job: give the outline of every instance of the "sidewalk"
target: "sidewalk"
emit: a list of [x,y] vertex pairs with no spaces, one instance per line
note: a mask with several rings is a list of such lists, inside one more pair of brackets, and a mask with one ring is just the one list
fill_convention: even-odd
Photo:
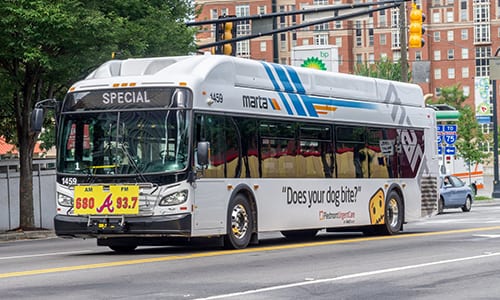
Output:
[[5,241],[21,240],[32,239],[44,239],[56,237],[56,236],[53,230],[35,230],[31,231],[0,231],[0,242]]

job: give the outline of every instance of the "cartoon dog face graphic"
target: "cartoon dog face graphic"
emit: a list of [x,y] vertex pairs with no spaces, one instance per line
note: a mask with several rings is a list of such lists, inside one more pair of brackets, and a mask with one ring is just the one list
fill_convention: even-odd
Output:
[[385,216],[385,197],[384,192],[380,187],[371,198],[369,204],[369,210],[371,222],[371,224],[384,224]]

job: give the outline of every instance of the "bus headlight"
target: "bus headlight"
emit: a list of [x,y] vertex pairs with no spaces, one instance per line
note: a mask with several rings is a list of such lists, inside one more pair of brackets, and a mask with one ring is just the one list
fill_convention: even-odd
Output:
[[57,193],[57,200],[59,205],[69,207],[73,206],[73,198],[70,197],[61,193]]
[[188,197],[188,192],[187,190],[184,190],[165,196],[160,200],[159,205],[162,206],[167,206],[178,205],[183,203],[187,201]]

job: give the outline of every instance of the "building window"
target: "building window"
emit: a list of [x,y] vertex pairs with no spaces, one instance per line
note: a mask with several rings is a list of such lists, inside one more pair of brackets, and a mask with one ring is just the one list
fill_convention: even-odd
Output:
[[454,49],[449,49],[447,52],[448,61],[449,60],[453,60],[454,58]]
[[363,63],[362,54],[356,54],[356,62],[357,64],[361,64]]
[[[242,41],[236,43],[237,47],[236,48],[236,56],[246,58],[250,58],[250,40]],[[240,21],[237,26],[236,31],[238,36],[242,36],[249,35],[251,32],[250,25],[250,21],[246,20],[247,21]],[[236,17],[250,16],[250,9],[249,5],[239,5],[235,7]],[[227,14],[227,9],[225,13]]]
[[441,60],[441,51],[439,50],[435,50],[434,53],[434,60],[437,61]]
[[460,5],[460,20],[463,21],[467,21],[468,19],[468,13],[467,4],[467,0],[461,0]]
[[315,34],[314,37],[314,45],[328,45],[328,34]]
[[361,21],[357,20],[355,23],[355,28],[356,42],[356,46],[361,47],[359,46],[363,46],[362,43],[362,26]]
[[441,23],[440,12],[438,11],[434,12],[432,14],[432,22],[435,23]]
[[392,48],[399,48],[400,46],[400,39],[399,20],[399,9],[392,9],[391,12],[391,32]]
[[267,10],[267,7],[265,6],[259,6],[258,9],[258,14],[266,14]]
[[461,52],[462,59],[469,59],[469,49],[467,48],[463,48],[462,47]]
[[380,33],[379,38],[380,45],[386,45],[387,43],[386,38],[386,34],[381,34]]
[[329,26],[328,23],[324,23],[320,24],[314,25],[314,31],[327,31],[329,30]]
[[448,79],[455,79],[455,69],[453,68],[448,68]]
[[434,72],[434,79],[438,80],[441,79],[441,69],[435,69]]
[[335,40],[335,45],[339,46],[340,48],[342,45],[342,37],[336,37]]
[[439,31],[435,31],[434,33],[433,31],[433,38],[434,42],[440,42],[440,33]]
[[483,47],[476,47],[475,56],[475,63],[476,69],[475,76],[489,76],[489,59],[491,56],[491,47],[487,46]]
[[474,18],[474,43],[480,43],[489,42],[491,41],[490,26],[490,1],[479,1],[475,0],[473,4]]
[[393,62],[396,63],[400,60],[401,56],[401,53],[398,51],[394,52],[393,53]]
[[415,51],[415,60],[417,61],[421,61],[422,59],[422,52],[418,50],[419,51]]
[[267,43],[265,41],[261,41],[260,44],[260,51],[262,52],[266,52],[267,50]]
[[450,30],[451,31],[447,31],[447,40],[450,41],[454,41],[454,31]]
[[385,10],[381,10],[380,12],[379,10],[379,20],[378,18],[379,23],[379,27],[385,27],[387,24],[387,19]]
[[463,86],[462,88],[464,96],[468,97],[469,95],[470,97],[470,87],[468,86]]
[[452,23],[454,21],[453,16],[454,16],[453,11],[446,11],[446,20],[448,23]]
[[[342,21],[335,21],[334,24],[335,29],[341,29],[342,27]],[[338,11],[335,11],[334,14],[335,17],[338,17],[339,15]]]
[[467,67],[463,67],[462,70],[462,78],[469,78],[469,68]]
[[369,38],[368,44],[369,42],[368,46],[373,46],[374,44],[374,32],[373,28],[369,28],[368,31],[368,40]]
[[370,64],[374,64],[375,62],[375,57],[373,53],[370,53],[368,56],[368,63]]
[[468,40],[468,29],[462,29],[461,32],[461,40]]
[[284,51],[287,50],[287,44],[286,33],[281,33],[280,36],[280,49]]

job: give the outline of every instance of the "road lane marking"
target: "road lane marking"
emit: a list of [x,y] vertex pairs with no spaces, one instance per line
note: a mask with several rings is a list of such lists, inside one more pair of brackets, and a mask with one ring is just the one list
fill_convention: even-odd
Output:
[[370,276],[403,271],[439,265],[448,264],[472,260],[487,258],[500,255],[500,253],[489,253],[482,255],[445,260],[406,266],[363,272],[351,274],[335,277],[315,280],[305,281],[281,285],[278,285],[264,288],[232,293],[212,296],[204,298],[198,298],[195,300],[207,300],[220,299],[245,296],[253,294],[268,292],[304,286],[308,285],[328,283],[349,279],[353,279]]
[[0,257],[0,260],[16,259],[25,258],[41,257],[46,256],[63,255],[72,254],[76,254],[91,253],[96,251],[88,250],[81,250],[79,251],[57,252],[45,253],[36,254],[24,255],[14,256],[4,257]]
[[322,241],[272,246],[253,248],[249,248],[238,250],[222,250],[183,255],[164,256],[160,257],[139,259],[126,260],[111,262],[80,265],[21,271],[0,273],[0,279],[7,278],[63,272],[122,266],[170,261],[190,259],[247,253],[253,253],[269,251],[303,248],[329,245],[355,243],[370,241],[378,241],[392,239],[419,237],[440,235],[464,233],[485,231],[500,230],[500,226],[487,227],[463,229],[445,231],[403,234],[390,236],[368,237],[344,240]]

